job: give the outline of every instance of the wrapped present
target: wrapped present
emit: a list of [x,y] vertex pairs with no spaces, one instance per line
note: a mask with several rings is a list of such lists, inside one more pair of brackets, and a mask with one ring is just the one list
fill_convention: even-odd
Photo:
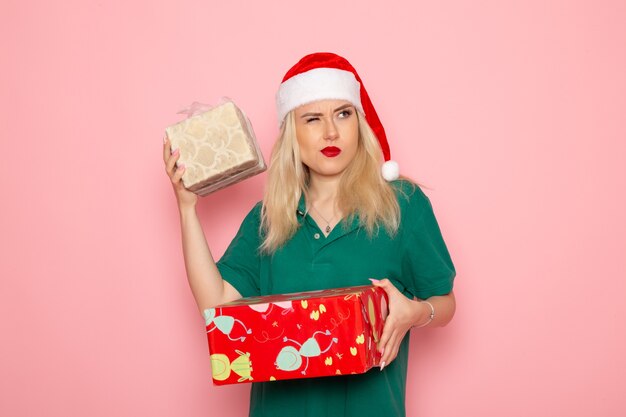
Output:
[[165,129],[173,149],[180,149],[178,164],[183,163],[186,168],[182,178],[183,186],[201,196],[205,195],[264,171],[266,166],[258,145],[250,122],[241,110],[229,99],[213,108],[196,102],[185,111],[181,112],[188,114],[188,118]]
[[204,311],[211,363],[213,382],[217,385],[339,375],[362,373],[379,364],[381,357],[377,347],[388,311],[386,293],[380,288],[368,285],[364,286],[288,294],[245,298]]

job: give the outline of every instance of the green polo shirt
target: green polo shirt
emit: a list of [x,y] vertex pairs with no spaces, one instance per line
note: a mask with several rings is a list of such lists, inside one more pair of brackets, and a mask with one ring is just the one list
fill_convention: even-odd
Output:
[[[311,217],[306,213],[306,203],[302,198],[296,211],[300,226],[294,236],[272,255],[262,254],[258,251],[261,242],[260,221],[261,203],[257,204],[245,218],[237,234],[217,264],[223,278],[245,297],[261,295],[287,293],[370,284],[369,278],[388,279],[406,296],[424,299],[436,295],[446,295],[452,290],[455,270],[429,200],[420,188],[405,180],[391,182],[397,194],[401,212],[400,228],[393,238],[381,227],[376,235],[369,237],[356,216],[350,223],[340,222],[326,237]],[[269,417],[296,416],[300,417],[375,416],[405,416],[405,394],[409,340],[408,333],[402,342],[397,358],[382,371],[376,368],[364,374],[252,383],[250,406],[250,417]]]

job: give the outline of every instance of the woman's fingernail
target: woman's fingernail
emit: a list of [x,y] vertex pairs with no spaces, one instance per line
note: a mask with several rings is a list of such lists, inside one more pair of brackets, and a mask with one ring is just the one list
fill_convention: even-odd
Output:
[[185,167],[185,165],[181,163],[182,164],[178,164],[178,169],[184,169]]
[[167,141],[167,136],[164,136],[163,139],[163,140],[164,145]]
[[175,149],[171,152],[173,154],[171,155],[177,154],[179,153],[179,149],[177,149],[179,148]]
[[379,280],[371,278],[368,279],[371,281],[371,282],[376,284],[380,282]]
[[383,362],[385,361],[381,362],[380,371],[381,371],[383,370],[385,366],[385,362]]

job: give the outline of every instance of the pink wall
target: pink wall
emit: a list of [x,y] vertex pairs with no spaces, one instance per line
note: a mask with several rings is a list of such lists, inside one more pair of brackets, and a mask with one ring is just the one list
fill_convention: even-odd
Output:
[[[246,412],[248,386],[212,387],[203,325],[186,282],[180,247],[176,205],[160,159],[163,127],[179,119],[175,111],[192,101],[216,102],[223,94],[231,97],[249,114],[266,156],[277,132],[273,96],[283,74],[302,54],[330,49],[346,56],[360,72],[387,130],[393,152],[404,173],[430,186],[429,194],[457,268],[458,314],[448,328],[414,332],[409,385],[408,414],[423,416],[623,416],[626,411],[623,379],[626,372],[624,319],[626,315],[626,164],[626,7],[624,1],[483,1],[431,2],[373,2],[369,5],[320,0],[313,2],[100,1],[68,0],[62,2],[9,0],[2,3],[0,17],[2,162],[0,168],[2,197],[0,223],[0,321],[3,337],[0,358],[0,416],[210,416],[241,416]],[[264,175],[203,199],[200,212],[214,255],[220,256],[250,206],[261,197]]]

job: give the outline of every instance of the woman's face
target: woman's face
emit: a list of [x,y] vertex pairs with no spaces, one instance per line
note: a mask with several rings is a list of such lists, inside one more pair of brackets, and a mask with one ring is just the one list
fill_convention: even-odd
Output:
[[349,165],[357,154],[359,132],[358,121],[355,108],[350,102],[343,100],[322,100],[297,107],[294,111],[297,141],[299,145],[301,160],[309,169],[312,177],[316,176],[331,177],[340,175]]

